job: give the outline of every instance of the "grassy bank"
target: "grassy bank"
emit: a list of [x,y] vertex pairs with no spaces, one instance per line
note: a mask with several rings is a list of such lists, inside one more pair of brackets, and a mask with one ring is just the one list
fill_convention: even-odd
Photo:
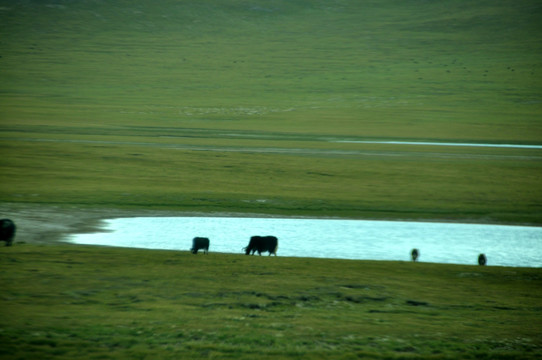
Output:
[[160,1],[83,1],[48,4],[38,1],[0,1],[0,169],[0,201],[102,207],[242,212],[293,215],[449,220],[540,224],[542,220],[542,150],[415,147],[336,143],[331,140],[423,140],[455,142],[542,143],[541,113],[542,72],[539,17],[541,9],[537,1],[450,1],[428,2],[367,1],[361,2],[307,1]]
[[447,149],[445,153],[428,153],[411,148],[391,147],[385,151],[368,147],[364,149],[346,144],[329,149],[319,143],[296,144],[294,149],[275,147],[277,153],[265,153],[266,142],[258,141],[250,149],[241,145],[230,151],[199,151],[175,148],[178,144],[167,142],[161,146],[154,143],[149,146],[123,144],[30,142],[4,141],[0,146],[11,155],[3,160],[5,171],[1,174],[3,198],[11,202],[47,203],[72,205],[83,204],[96,207],[119,207],[197,211],[266,213],[288,215],[359,217],[366,218],[438,219],[462,221],[526,223],[540,224],[542,187],[538,186],[542,173],[542,165],[535,151],[515,150],[478,152],[474,154],[460,150]]
[[300,258],[263,257],[228,254],[191,255],[187,252],[140,250],[65,245],[47,246],[20,244],[10,248],[0,248],[1,275],[0,322],[1,357],[7,359],[38,357],[42,359],[143,358],[337,358],[508,359],[536,359],[542,355],[541,321],[542,277],[541,269],[485,267],[396,262],[348,261]]

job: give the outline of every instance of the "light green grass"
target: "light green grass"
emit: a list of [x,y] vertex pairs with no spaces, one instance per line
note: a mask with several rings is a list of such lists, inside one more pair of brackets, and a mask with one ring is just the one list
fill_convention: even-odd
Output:
[[[161,1],[86,1],[54,3],[0,1],[0,136],[2,143],[0,201],[143,207],[331,216],[440,219],[539,224],[541,220],[541,150],[527,150],[412,148],[330,143],[329,139],[379,139],[542,144],[542,72],[540,30],[540,7],[537,1],[438,1],[374,1],[352,2],[324,1]],[[280,148],[288,154],[261,150]],[[313,153],[299,153],[299,149],[315,149]]]
[[398,262],[355,261],[253,256],[226,254],[193,255],[186,252],[122,249],[66,245],[48,246],[17,244],[10,248],[0,248],[0,262],[3,269],[0,324],[1,358],[8,359],[38,357],[42,359],[144,358],[165,359],[192,358],[285,358],[322,359],[326,358],[413,359],[536,359],[542,355],[541,321],[542,275],[540,269],[469,266]]
[[[270,129],[301,132],[318,130],[322,125],[325,135],[333,128],[336,133],[379,136],[524,140],[540,142],[540,72],[539,7],[535,1],[466,2],[403,3],[380,1],[357,3],[282,1],[271,4],[256,1],[152,2],[116,2],[115,4],[79,2],[56,7],[36,2],[18,3],[6,2],[1,13],[5,40],[2,45],[3,109],[5,123],[33,122],[112,125],[117,124],[172,124],[185,127],[202,127],[210,119],[211,127],[232,128]],[[407,134],[402,127],[411,128]]]
[[[298,154],[191,151],[168,148],[170,144],[143,146],[110,144],[27,142],[23,150],[18,142],[4,141],[1,148],[14,155],[4,161],[4,171],[0,177],[3,184],[10,184],[3,197],[9,201],[48,202],[62,204],[85,204],[104,207],[114,206],[172,208],[226,212],[249,212],[294,215],[424,219],[433,218],[452,220],[537,223],[540,215],[541,188],[537,186],[541,170],[540,162],[513,157],[502,158],[494,154],[472,158],[471,154],[451,151],[443,159],[417,151],[407,152],[390,147],[387,153],[366,149],[366,156],[336,154],[333,150],[304,148],[308,153]],[[17,165],[21,162],[26,163],[23,170]]]

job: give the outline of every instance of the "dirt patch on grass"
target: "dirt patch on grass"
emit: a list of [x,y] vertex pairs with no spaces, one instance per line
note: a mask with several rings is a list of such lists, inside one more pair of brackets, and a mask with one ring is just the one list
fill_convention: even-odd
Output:
[[[66,239],[71,234],[97,232],[103,228],[103,220],[107,219],[127,217],[164,217],[197,216],[210,216],[211,214],[165,210],[124,209],[108,208],[87,208],[83,206],[67,205],[57,206],[53,205],[10,203],[1,203],[0,208],[0,217],[12,219],[17,227],[17,231],[14,244],[22,242],[27,243],[52,243]],[[212,214],[212,216],[249,216],[249,214]]]

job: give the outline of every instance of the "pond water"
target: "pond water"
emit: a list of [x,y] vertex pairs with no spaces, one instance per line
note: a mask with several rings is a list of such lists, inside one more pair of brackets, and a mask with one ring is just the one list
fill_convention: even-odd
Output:
[[436,146],[468,147],[479,147],[502,148],[507,148],[530,149],[542,149],[542,145],[509,144],[500,144],[478,143],[460,143],[438,142],[420,142],[398,141],[368,141],[346,140],[336,140],[332,142],[343,143],[349,143],[372,144],[381,144],[404,145]]
[[187,250],[191,248],[193,236],[210,237],[210,252],[241,253],[252,235],[276,235],[279,239],[278,256],[379,260],[410,260],[410,250],[417,247],[420,252],[419,261],[426,262],[465,264],[476,264],[479,253],[487,254],[488,265],[523,267],[542,267],[542,228],[534,227],[445,223],[319,219],[216,217],[145,217],[141,218],[120,218],[105,221],[105,232],[73,235],[68,240],[74,243],[141,248]]

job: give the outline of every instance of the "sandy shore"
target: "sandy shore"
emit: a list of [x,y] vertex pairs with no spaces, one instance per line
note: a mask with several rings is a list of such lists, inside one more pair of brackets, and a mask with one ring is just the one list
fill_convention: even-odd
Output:
[[[73,206],[59,206],[36,204],[12,203],[0,203],[0,217],[12,219],[18,227],[14,243],[51,243],[64,240],[71,234],[94,232],[101,230],[102,220],[107,219],[125,217],[145,217],[176,216],[209,216],[209,214],[191,212],[152,210],[134,210],[107,208],[102,209]],[[213,216],[230,216],[235,214],[213,214]]]

